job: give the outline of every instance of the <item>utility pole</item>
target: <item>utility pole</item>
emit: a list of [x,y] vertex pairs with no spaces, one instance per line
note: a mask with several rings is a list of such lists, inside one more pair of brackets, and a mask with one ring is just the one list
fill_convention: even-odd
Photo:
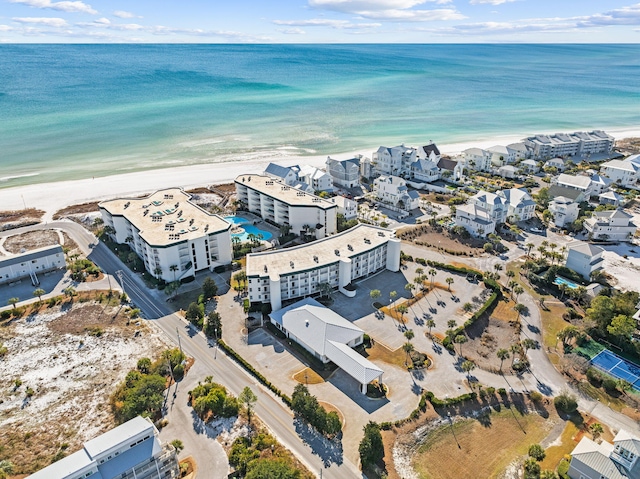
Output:
[[181,357],[184,356],[181,345],[181,341],[179,332],[178,327],[176,327],[177,339],[178,339],[179,347],[181,355]]
[[217,328],[214,329],[215,337],[215,344],[214,355],[214,359],[217,359],[218,342],[217,333]]

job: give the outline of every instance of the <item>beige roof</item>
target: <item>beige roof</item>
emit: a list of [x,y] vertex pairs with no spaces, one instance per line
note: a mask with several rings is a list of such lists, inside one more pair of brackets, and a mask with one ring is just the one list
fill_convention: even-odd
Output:
[[[190,201],[191,195],[178,188],[163,189],[143,198],[121,198],[102,202],[99,206],[114,216],[123,216],[140,231],[139,236],[151,246],[165,246],[187,240],[199,238],[206,234],[216,233],[230,229],[231,225],[221,217],[207,212]],[[166,226],[173,226],[173,230],[169,230]]]
[[308,244],[280,250],[248,254],[246,258],[246,270],[248,276],[269,276],[273,274],[283,275],[288,273],[314,269],[332,264],[343,258],[349,258],[373,249],[385,243],[393,236],[393,232],[387,229],[365,224],[360,224],[342,233],[327,237]]
[[258,192],[266,195],[292,206],[312,206],[324,209],[336,208],[336,205],[329,201],[314,195],[289,186],[269,176],[248,174],[238,176],[235,181],[236,183]]

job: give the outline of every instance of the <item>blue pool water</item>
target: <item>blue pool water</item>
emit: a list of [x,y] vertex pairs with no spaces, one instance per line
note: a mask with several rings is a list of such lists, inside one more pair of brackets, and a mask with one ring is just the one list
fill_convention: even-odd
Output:
[[554,284],[559,285],[564,285],[570,289],[574,289],[578,288],[578,285],[566,279],[559,276],[558,275],[554,281]]
[[236,216],[228,216],[223,218],[234,225],[241,226],[245,231],[241,233],[232,233],[232,236],[240,238],[242,242],[248,241],[248,235],[251,234],[256,235],[262,234],[262,240],[269,240],[272,238],[272,234],[269,232],[261,229],[251,224],[250,221],[244,218]]

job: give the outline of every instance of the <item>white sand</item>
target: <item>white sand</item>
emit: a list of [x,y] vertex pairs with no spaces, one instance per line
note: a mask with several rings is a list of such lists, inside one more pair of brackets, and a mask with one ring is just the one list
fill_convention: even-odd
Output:
[[[238,175],[247,173],[260,174],[269,162],[277,162],[284,165],[307,164],[323,168],[326,156],[295,156],[283,151],[282,157],[257,160],[204,164],[178,167],[115,175],[100,178],[47,183],[0,189],[0,210],[19,210],[25,207],[42,209],[46,212],[44,220],[49,221],[55,212],[70,205],[116,197],[143,194],[159,189],[178,186],[186,189],[199,186],[232,182]],[[473,141],[438,146],[443,153],[454,155],[468,148],[474,147],[485,148],[499,144],[503,145],[520,141],[525,135],[496,137],[488,140]],[[611,130],[607,131],[618,139],[630,137],[640,137],[640,130]],[[376,150],[377,146],[363,151],[332,155],[333,158],[346,159],[358,154],[368,157]]]

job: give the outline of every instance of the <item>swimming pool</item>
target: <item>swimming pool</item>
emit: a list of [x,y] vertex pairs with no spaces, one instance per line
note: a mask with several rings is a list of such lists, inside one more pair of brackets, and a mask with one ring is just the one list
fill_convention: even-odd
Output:
[[240,227],[245,231],[236,233],[232,233],[232,237],[239,237],[242,242],[249,241],[249,235],[251,234],[256,236],[262,235],[261,240],[270,240],[273,235],[269,232],[261,229],[252,224],[251,224],[250,220],[241,217],[235,216],[227,216],[223,218],[229,222],[236,226]]
[[559,285],[557,286],[563,285],[571,289],[577,289],[578,285],[572,282],[571,281],[559,276],[557,276],[554,281],[554,284]]

